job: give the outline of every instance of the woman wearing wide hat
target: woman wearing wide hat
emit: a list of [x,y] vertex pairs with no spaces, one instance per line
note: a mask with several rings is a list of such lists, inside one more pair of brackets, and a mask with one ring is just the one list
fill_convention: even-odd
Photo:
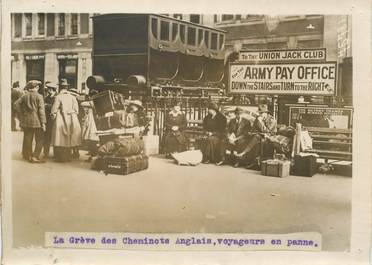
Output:
[[167,158],[170,158],[170,154],[180,152],[187,151],[187,139],[183,132],[187,125],[187,121],[186,116],[181,110],[181,103],[179,102],[174,104],[171,111],[166,115],[164,125],[165,129],[163,147]]
[[203,128],[206,133],[207,137],[204,142],[202,150],[203,156],[203,163],[215,163],[218,165],[224,164],[226,148],[225,150],[226,126],[226,118],[219,110],[218,105],[214,103],[210,103],[208,107],[208,115],[204,118],[203,123]]
[[78,118],[79,108],[78,103],[75,97],[68,92],[69,85],[66,80],[61,80],[61,83],[59,84],[60,90],[59,94],[56,97],[53,105],[51,110],[51,114],[55,120],[52,130],[52,144],[54,147],[54,155],[56,160],[60,162],[66,162],[71,160],[71,150],[81,145],[81,129],[80,124]]

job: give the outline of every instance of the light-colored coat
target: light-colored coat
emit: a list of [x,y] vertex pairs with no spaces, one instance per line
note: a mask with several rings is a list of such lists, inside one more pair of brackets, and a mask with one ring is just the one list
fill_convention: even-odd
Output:
[[79,110],[78,103],[75,97],[71,95],[68,91],[61,91],[59,95],[56,96],[55,101],[53,105],[51,110],[51,114],[55,116],[55,118],[52,130],[52,145],[59,147],[75,147],[81,145],[81,127],[79,122],[78,117]]

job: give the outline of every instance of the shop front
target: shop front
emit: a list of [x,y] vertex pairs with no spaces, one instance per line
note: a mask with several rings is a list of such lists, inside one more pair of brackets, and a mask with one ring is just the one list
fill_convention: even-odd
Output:
[[78,55],[76,54],[58,54],[57,57],[59,67],[59,71],[58,78],[60,80],[63,78],[67,79],[68,83],[70,84],[72,88],[77,88],[78,72]]
[[26,65],[26,82],[30,81],[31,80],[38,80],[44,82],[45,59],[45,55],[41,55],[37,54],[39,55],[25,55]]

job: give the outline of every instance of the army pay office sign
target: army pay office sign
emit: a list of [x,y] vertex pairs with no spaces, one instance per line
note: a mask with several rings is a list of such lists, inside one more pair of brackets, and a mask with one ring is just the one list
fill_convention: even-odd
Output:
[[238,63],[234,63],[230,64],[229,81],[229,92],[243,94],[263,94],[286,95],[317,95],[330,96],[334,95],[336,90],[337,68],[336,62],[320,62],[318,63],[295,63],[258,64]]

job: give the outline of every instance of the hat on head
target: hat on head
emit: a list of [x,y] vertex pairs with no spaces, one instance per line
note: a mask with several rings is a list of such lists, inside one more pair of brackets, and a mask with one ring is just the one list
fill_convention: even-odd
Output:
[[17,81],[13,83],[12,88],[17,88],[21,85],[19,85],[19,81]]
[[261,113],[265,113],[266,112],[267,114],[268,110],[268,106],[266,104],[262,104],[258,106],[258,112]]
[[31,80],[26,84],[25,89],[29,90],[35,88],[37,86],[41,85],[41,81],[35,80]]
[[57,90],[58,87],[57,84],[49,82],[49,83],[46,84],[46,87],[49,91],[49,89],[56,90]]
[[234,113],[242,113],[243,111],[244,110],[240,107],[236,107],[234,111]]
[[142,102],[139,100],[134,100],[130,102],[129,105],[130,107],[130,105],[134,105],[140,108],[143,108]]
[[219,108],[217,104],[213,102],[211,102],[210,104],[209,102],[208,109],[212,109],[216,111],[219,111]]
[[64,88],[68,88],[70,85],[67,80],[67,79],[64,78],[60,80],[59,86]]

